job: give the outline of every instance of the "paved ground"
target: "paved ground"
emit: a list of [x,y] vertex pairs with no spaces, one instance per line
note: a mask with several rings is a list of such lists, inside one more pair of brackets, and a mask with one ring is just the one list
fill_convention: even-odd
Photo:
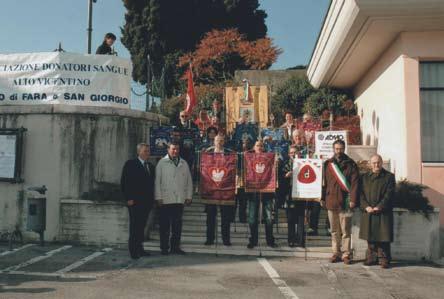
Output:
[[53,244],[43,247],[37,245],[26,247],[14,252],[8,252],[6,247],[0,245],[0,298],[130,298],[255,298],[399,298],[444,298],[444,269],[435,264],[417,264],[395,263],[391,269],[383,270],[378,267],[364,267],[361,262],[350,266],[339,264],[330,264],[325,260],[306,260],[299,258],[270,258],[219,256],[200,254],[189,254],[185,256],[162,256],[158,254],[134,262],[128,258],[126,250],[75,246],[71,247],[58,244]]

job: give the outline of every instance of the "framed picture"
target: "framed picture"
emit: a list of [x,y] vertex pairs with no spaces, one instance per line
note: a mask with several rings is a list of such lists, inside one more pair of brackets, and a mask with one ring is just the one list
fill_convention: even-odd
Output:
[[254,123],[256,122],[255,118],[254,107],[253,105],[249,106],[241,107],[239,109],[239,118],[245,118],[247,123]]
[[27,129],[21,128],[19,129],[0,129],[0,181],[5,181],[15,183],[19,183],[24,181],[21,177],[22,157],[22,152],[23,134]]

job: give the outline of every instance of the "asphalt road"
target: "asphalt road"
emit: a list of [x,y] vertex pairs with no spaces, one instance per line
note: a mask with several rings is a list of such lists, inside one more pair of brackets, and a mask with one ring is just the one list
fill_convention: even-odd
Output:
[[0,298],[46,298],[177,298],[250,298],[254,299],[271,298],[444,298],[444,269],[434,264],[394,263],[392,269],[382,270],[378,266],[364,267],[361,262],[348,266],[341,264],[330,264],[325,260],[306,260],[299,258],[271,258],[220,256],[196,254],[162,256],[154,252],[152,256],[132,261],[124,249],[69,246],[61,244],[52,244],[44,247],[36,245],[29,246],[13,252],[8,252],[6,247],[0,245]]

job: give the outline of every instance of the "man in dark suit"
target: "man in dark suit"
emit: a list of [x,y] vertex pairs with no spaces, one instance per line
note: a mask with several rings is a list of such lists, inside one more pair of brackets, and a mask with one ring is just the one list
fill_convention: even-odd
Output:
[[128,245],[131,258],[137,259],[143,256],[149,256],[149,253],[143,250],[144,230],[148,216],[154,202],[154,187],[155,171],[154,166],[147,161],[150,155],[150,150],[148,145],[144,143],[137,144],[137,158],[129,160],[124,165],[121,178],[121,189],[126,200],[129,213],[129,238]]

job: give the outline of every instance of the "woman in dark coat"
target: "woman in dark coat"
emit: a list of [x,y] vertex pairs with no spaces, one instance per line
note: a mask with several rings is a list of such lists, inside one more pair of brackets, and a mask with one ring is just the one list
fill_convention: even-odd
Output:
[[96,53],[96,54],[105,55],[112,55],[113,53],[113,51],[111,47],[114,43],[116,39],[116,36],[112,33],[107,33],[105,36],[103,41],[101,45],[97,48]]
[[367,240],[368,244],[367,259],[364,265],[371,265],[376,264],[378,260],[382,268],[387,268],[391,258],[390,253],[390,244],[393,240],[393,219],[392,204],[395,187],[395,176],[382,167],[382,158],[378,155],[373,155],[370,161],[371,171],[362,177],[362,188],[360,201],[363,213],[361,219],[360,231],[359,238]]

